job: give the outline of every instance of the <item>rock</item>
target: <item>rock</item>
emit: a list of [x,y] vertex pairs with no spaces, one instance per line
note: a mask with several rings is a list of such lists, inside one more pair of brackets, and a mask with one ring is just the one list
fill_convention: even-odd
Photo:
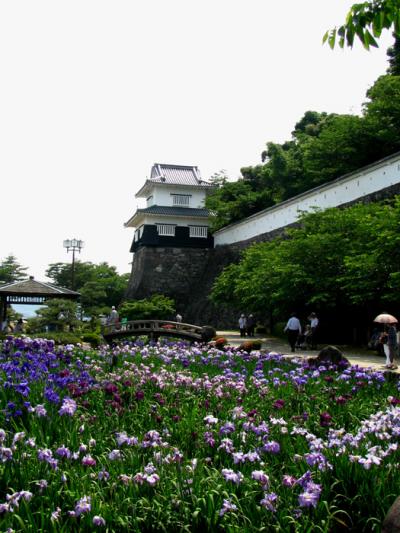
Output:
[[334,346],[326,346],[321,350],[316,358],[309,358],[308,361],[309,365],[318,366],[322,364],[333,364],[342,367],[346,368],[351,365],[348,360],[338,348]]
[[384,533],[400,533],[400,496],[396,498],[396,499],[390,508],[383,522],[381,532]]

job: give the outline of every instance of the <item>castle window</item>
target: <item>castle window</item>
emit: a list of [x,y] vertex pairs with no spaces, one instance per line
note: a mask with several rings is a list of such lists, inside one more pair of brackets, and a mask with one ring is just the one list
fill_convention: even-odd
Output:
[[172,224],[156,224],[157,228],[158,235],[163,236],[175,236],[175,228],[176,226]]
[[190,199],[191,195],[181,194],[171,194],[174,207],[175,206],[189,206],[190,204]]
[[208,231],[208,227],[206,226],[189,226],[189,235],[190,237],[201,238],[207,238]]

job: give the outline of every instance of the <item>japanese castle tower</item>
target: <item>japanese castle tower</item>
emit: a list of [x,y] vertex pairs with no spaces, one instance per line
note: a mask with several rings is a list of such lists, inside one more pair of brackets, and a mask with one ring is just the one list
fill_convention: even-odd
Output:
[[195,166],[187,166],[164,164],[153,164],[150,177],[136,194],[136,198],[146,198],[146,207],[137,209],[134,215],[125,223],[125,227],[135,227],[134,237],[130,251],[136,253],[141,247],[152,247],[201,248],[213,248],[213,238],[209,231],[209,212],[205,207],[205,201],[206,195],[213,185],[201,179],[199,169]]

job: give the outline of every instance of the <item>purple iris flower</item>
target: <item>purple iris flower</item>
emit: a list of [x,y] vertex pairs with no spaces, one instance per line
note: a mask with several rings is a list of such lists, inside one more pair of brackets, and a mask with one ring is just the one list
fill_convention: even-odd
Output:
[[324,412],[320,414],[320,425],[323,427],[327,427],[331,425],[332,419],[332,417],[328,412]]
[[272,512],[275,512],[278,499],[278,496],[274,493],[265,493],[263,498],[260,502],[261,505],[267,509]]
[[68,398],[64,398],[61,408],[59,409],[59,413],[61,416],[64,415],[72,416],[75,412],[77,408],[77,406],[76,402],[72,399],[67,397]]
[[15,388],[16,392],[17,392],[23,396],[26,397],[29,395],[30,389],[27,382],[20,382]]
[[235,431],[235,425],[231,422],[227,422],[222,426],[221,426],[219,431],[220,435],[226,435],[231,433]]
[[60,402],[60,398],[58,394],[50,387],[46,387],[44,393],[44,397],[49,401],[52,403],[58,404]]
[[237,510],[237,506],[227,499],[225,499],[224,498],[222,507],[219,513],[220,516],[224,516],[225,513],[230,512]]

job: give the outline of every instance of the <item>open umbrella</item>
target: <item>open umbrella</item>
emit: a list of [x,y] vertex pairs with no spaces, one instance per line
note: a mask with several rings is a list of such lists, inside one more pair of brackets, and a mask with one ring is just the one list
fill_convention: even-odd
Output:
[[381,313],[383,314],[379,314],[374,320],[374,322],[385,324],[393,324],[398,323],[398,320],[392,315],[385,313]]

